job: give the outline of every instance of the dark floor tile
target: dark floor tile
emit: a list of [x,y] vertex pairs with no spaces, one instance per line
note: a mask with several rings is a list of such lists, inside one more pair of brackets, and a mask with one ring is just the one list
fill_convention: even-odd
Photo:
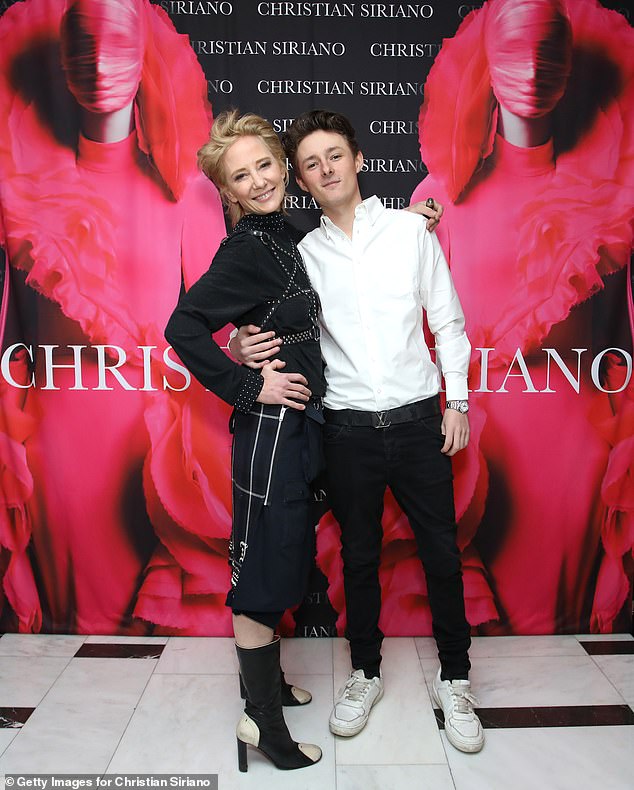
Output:
[[[485,729],[510,728],[530,728],[594,726],[634,725],[634,711],[627,705],[591,705],[583,706],[524,707],[520,708],[478,708],[477,713]],[[444,729],[444,717],[442,711],[434,709],[439,729]]]
[[92,658],[126,658],[159,659],[166,645],[117,643],[88,643],[82,645],[75,655],[75,657]]
[[20,728],[26,722],[36,708],[16,707],[0,707],[0,728]]
[[589,655],[625,655],[634,654],[634,640],[625,640],[621,641],[617,640],[589,641],[580,641],[580,643]]

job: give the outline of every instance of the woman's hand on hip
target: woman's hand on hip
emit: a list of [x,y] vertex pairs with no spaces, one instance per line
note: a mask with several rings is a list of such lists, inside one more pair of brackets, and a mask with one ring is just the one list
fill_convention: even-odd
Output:
[[256,401],[267,404],[279,404],[299,410],[305,410],[304,403],[308,401],[312,393],[306,386],[308,382],[304,376],[298,373],[283,373],[277,372],[287,364],[280,360],[273,360],[262,368],[261,374],[264,379],[264,384]]

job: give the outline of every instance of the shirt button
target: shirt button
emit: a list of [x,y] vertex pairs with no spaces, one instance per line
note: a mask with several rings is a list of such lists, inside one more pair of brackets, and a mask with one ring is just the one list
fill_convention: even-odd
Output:
[[377,393],[380,393],[378,394],[382,393],[382,389],[380,388],[378,388],[377,391]]

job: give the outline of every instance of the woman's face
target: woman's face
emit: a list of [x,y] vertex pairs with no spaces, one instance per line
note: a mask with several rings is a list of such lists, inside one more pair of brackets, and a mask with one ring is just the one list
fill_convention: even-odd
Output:
[[144,53],[144,34],[138,3],[130,0],[75,0],[64,15],[61,30],[62,60],[70,91],[81,106],[95,113],[107,113],[117,111],[129,104],[135,97],[141,77]]
[[493,90],[498,101],[507,109],[521,117],[536,118],[551,112],[564,93],[570,69],[571,44],[569,23],[557,0],[500,0],[491,5],[486,25],[485,42]]
[[229,201],[240,205],[245,214],[267,214],[280,209],[284,198],[285,190],[284,174],[280,163],[260,137],[254,136],[246,136],[239,139],[229,147],[223,157],[224,179],[225,185],[223,191]]

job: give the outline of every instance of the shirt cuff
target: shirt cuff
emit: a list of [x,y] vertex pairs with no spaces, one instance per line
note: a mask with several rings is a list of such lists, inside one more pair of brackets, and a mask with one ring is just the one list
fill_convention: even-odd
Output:
[[468,385],[466,377],[458,373],[449,373],[445,375],[445,380],[446,400],[468,400]]
[[253,407],[262,389],[264,380],[259,371],[247,368],[245,376],[234,403],[236,410],[247,414]]

